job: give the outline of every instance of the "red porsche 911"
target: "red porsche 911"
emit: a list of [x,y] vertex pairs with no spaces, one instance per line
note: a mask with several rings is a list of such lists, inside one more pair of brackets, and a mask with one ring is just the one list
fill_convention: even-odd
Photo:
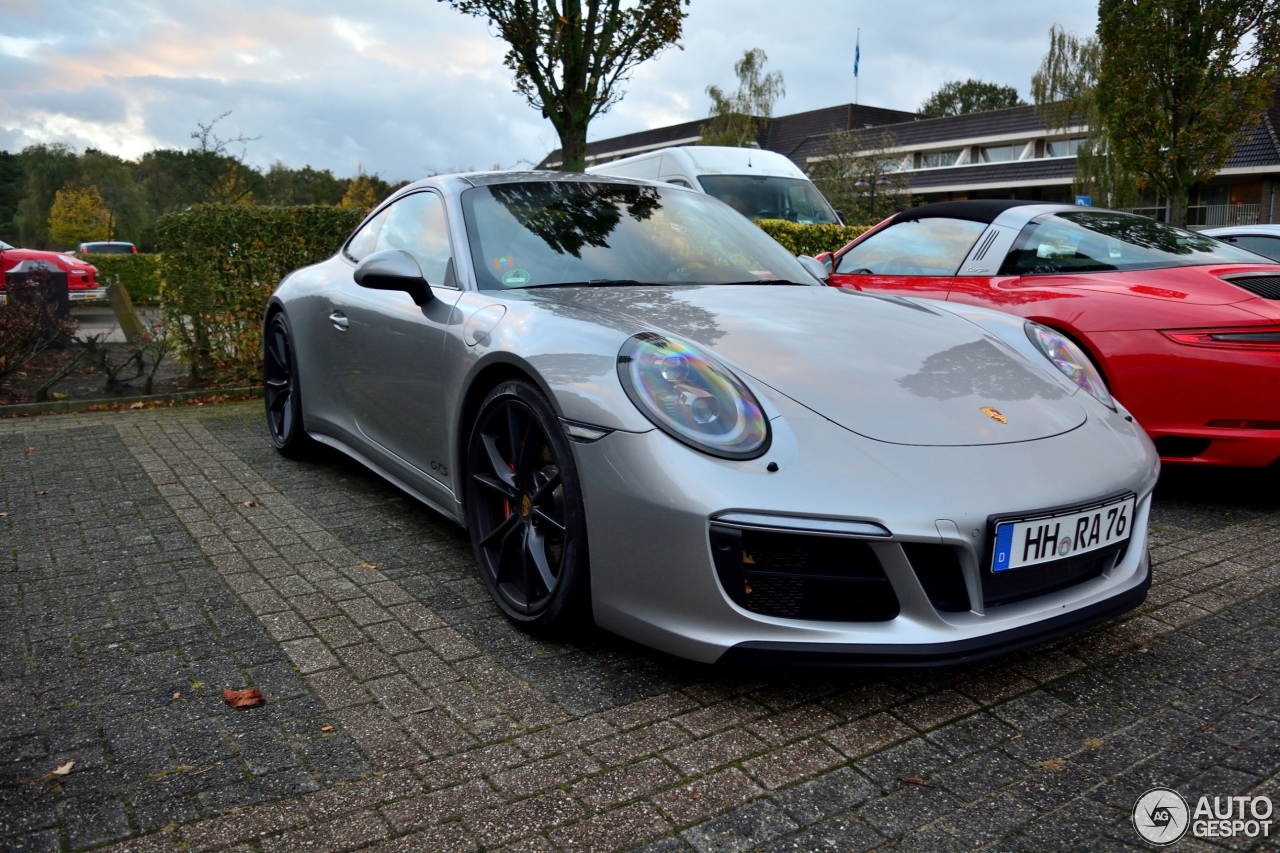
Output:
[[1241,248],[1136,215],[1087,207],[1001,200],[976,200],[929,204],[896,214],[833,254],[818,256],[830,271],[829,285],[995,308],[1025,318],[1033,341],[1039,326],[1054,328],[1080,345],[1093,363],[1078,368],[1104,382],[1146,429],[1166,463],[1244,467],[1266,467],[1280,460],[1280,264]]

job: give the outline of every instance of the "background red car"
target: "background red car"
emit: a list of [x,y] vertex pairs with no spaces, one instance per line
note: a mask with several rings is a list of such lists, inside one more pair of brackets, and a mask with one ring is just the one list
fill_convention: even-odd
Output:
[[1167,463],[1260,467],[1280,460],[1280,266],[1270,260],[1211,238],[1131,214],[1093,208],[999,200],[979,200],[926,205],[896,214],[832,255],[818,256],[831,271],[829,285],[967,303],[1002,310],[1056,329],[1077,342],[1100,371],[1113,394],[1141,422]]
[[[97,268],[71,255],[58,252],[16,248],[0,240],[0,272],[6,272],[24,260],[42,261],[68,274],[68,289],[73,299],[80,293],[97,290]],[[4,290],[4,280],[0,277],[0,291]]]

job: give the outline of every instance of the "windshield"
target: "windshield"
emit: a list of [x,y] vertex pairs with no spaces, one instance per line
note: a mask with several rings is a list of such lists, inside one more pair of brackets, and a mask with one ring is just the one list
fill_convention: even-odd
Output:
[[134,248],[133,244],[127,243],[89,243],[83,245],[81,249],[84,253],[99,254],[129,254],[134,253]]
[[533,181],[495,184],[466,190],[461,197],[473,262],[481,289],[506,289],[557,285],[708,284],[791,282],[812,285],[818,284],[789,253],[760,229],[712,198],[687,190],[617,183],[569,181]]
[[719,199],[751,219],[771,218],[809,224],[836,224],[837,220],[831,208],[811,182],[794,178],[742,175],[702,175],[697,178],[706,193]]
[[1170,226],[1142,216],[1111,211],[1073,211],[1040,216],[1027,225],[1016,241],[1001,270],[1001,274],[1045,275],[1086,272],[1139,270],[1220,263],[1272,263],[1266,259],[1208,236]]

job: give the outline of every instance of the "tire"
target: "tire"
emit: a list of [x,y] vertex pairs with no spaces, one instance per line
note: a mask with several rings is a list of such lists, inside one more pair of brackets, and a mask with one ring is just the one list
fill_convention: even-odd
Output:
[[581,488],[569,443],[549,403],[535,386],[525,380],[508,380],[488,394],[474,423],[468,445],[464,495],[467,523],[480,574],[491,596],[509,620],[533,634],[562,633],[587,621],[590,611],[588,549]]
[[283,312],[278,310],[267,322],[263,343],[263,355],[264,399],[268,431],[276,451],[289,458],[304,458],[313,451],[315,443],[305,432],[298,378],[298,365],[289,323]]

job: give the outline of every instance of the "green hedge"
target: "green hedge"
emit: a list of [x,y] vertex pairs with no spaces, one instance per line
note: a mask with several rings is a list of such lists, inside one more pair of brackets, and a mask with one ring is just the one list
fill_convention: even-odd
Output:
[[99,286],[104,287],[118,278],[125,288],[134,302],[155,301],[160,295],[160,256],[155,254],[85,254],[79,256],[98,269],[97,275]]
[[806,255],[815,256],[820,253],[837,250],[859,235],[868,230],[872,226],[847,226],[823,224],[802,224],[780,219],[762,219],[755,221],[757,225],[781,244],[794,255]]
[[160,218],[156,225],[161,256],[162,304],[170,335],[175,342],[177,355],[189,368],[193,378],[221,381],[256,381],[261,375],[261,320],[269,295],[287,272],[332,256],[366,213],[362,210],[322,205],[295,207],[278,207],[202,204]]

